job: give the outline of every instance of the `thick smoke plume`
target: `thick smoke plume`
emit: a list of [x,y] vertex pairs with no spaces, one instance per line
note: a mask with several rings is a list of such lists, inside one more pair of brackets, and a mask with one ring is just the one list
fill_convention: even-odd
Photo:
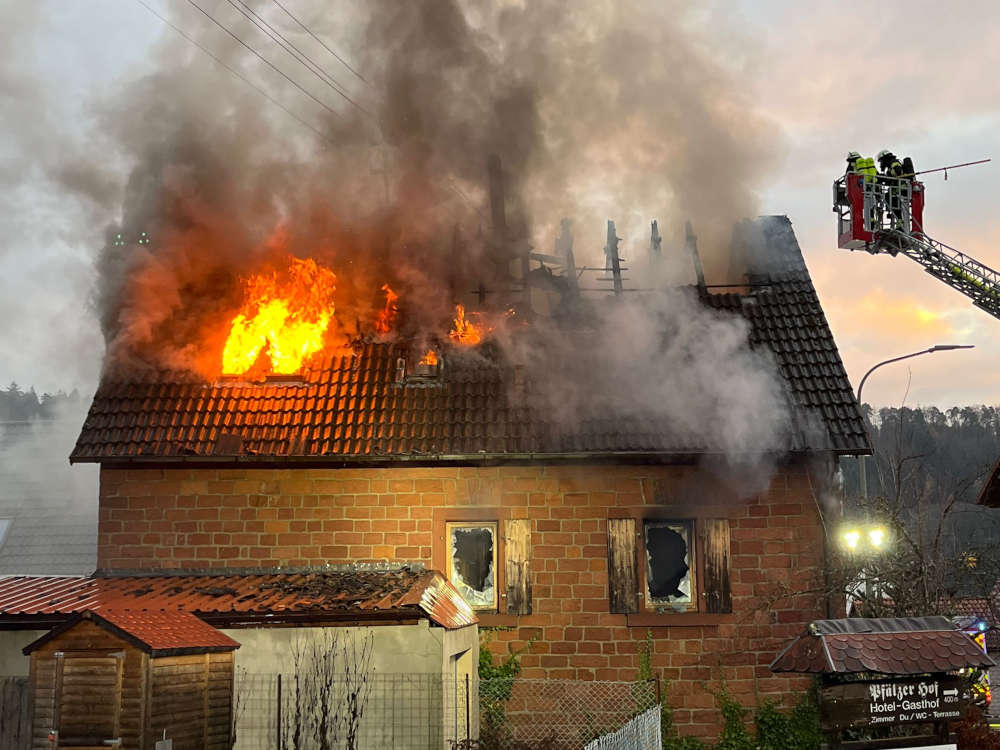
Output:
[[[168,368],[214,378],[229,322],[240,303],[241,279],[289,254],[327,263],[338,275],[336,340],[343,344],[369,333],[383,282],[400,291],[401,336],[443,334],[456,301],[476,306],[472,289],[487,289],[486,311],[518,306],[518,321],[528,317],[516,259],[527,244],[548,253],[563,217],[574,219],[577,263],[603,264],[604,222],[616,219],[624,256],[634,258],[632,287],[656,277],[639,267],[653,217],[668,237],[658,275],[689,281],[691,263],[669,239],[690,218],[698,232],[708,280],[726,280],[733,222],[756,213],[756,188],[775,153],[774,130],[744,94],[746,73],[739,68],[748,43],[726,27],[722,11],[696,10],[678,0],[591,0],[586,3],[430,0],[348,3],[301,0],[287,5],[319,36],[349,59],[364,81],[338,63],[269,1],[246,4],[333,75],[352,103],[296,63],[225,3],[203,3],[207,9],[336,111],[321,110],[279,78],[267,87],[320,133],[311,133],[175,35],[166,36],[156,51],[157,72],[135,81],[101,108],[101,135],[121,161],[132,165],[119,210],[98,260],[97,308],[107,343],[106,370],[115,377]],[[617,304],[601,303],[586,313],[586,348],[555,329],[546,337],[537,318],[531,336],[499,331],[508,357],[550,374],[544,353],[557,353],[580,398],[552,397],[554,412],[569,420],[596,389],[615,383],[612,407],[626,413],[649,412],[674,419],[679,430],[703,436],[734,452],[775,445],[788,419],[772,365],[747,349],[745,323],[704,309],[678,289]],[[261,63],[204,18],[179,5],[171,19],[227,63],[255,80],[271,80]],[[87,174],[74,159],[72,175],[95,203],[120,162],[102,157]],[[493,225],[486,166],[490,154],[502,161],[506,214],[504,227]],[[615,363],[604,379],[581,378],[579,372],[600,372],[598,359]],[[552,303],[562,322],[573,315]]]

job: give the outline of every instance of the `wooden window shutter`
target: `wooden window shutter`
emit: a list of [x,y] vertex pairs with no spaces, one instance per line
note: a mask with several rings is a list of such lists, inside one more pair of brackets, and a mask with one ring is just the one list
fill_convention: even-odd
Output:
[[730,539],[730,525],[728,519],[709,519],[702,522],[704,545],[703,549],[704,569],[703,579],[705,600],[705,612],[710,613],[732,613],[732,600],[730,580],[731,568]]
[[637,523],[635,518],[608,518],[608,577],[610,608],[610,613],[638,613],[637,530]]
[[528,615],[532,613],[532,598],[530,574],[530,521],[526,519],[508,519],[504,525],[505,531],[504,548],[505,564],[504,568],[507,598],[506,605],[506,613],[513,615]]

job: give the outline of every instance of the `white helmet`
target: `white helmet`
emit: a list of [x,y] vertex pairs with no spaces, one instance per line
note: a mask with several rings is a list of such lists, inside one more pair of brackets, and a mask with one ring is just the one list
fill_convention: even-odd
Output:
[[891,154],[890,150],[884,149],[877,153],[876,159],[880,161]]
[[860,153],[855,151],[850,151],[847,153],[846,160],[850,161],[862,158],[861,157]]

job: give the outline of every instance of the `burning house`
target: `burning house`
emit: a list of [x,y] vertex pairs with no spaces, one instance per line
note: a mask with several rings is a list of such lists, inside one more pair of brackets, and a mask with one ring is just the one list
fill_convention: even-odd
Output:
[[[188,612],[221,627],[240,644],[235,663],[256,672],[274,668],[290,626],[313,628],[359,621],[418,623],[452,633],[438,659],[473,669],[476,644],[461,634],[467,625],[503,626],[490,648],[522,648],[523,677],[629,681],[637,675],[639,646],[652,634],[652,663],[668,680],[681,731],[711,736],[716,718],[701,684],[719,678],[738,696],[782,696],[803,686],[795,677],[773,676],[767,667],[779,646],[829,610],[821,586],[826,546],[824,497],[838,457],[868,451],[860,413],[787,217],[766,217],[737,228],[732,256],[746,271],[742,284],[717,291],[703,282],[636,294],[590,294],[532,258],[516,306],[455,310],[448,327],[405,334],[406,296],[387,284],[370,320],[347,346],[326,335],[335,325],[335,276],[309,259],[244,282],[245,298],[217,355],[225,362],[216,378],[166,371],[107,372],[70,460],[100,464],[99,568],[93,579],[12,579],[0,597],[0,618],[7,627],[47,627],[97,605]],[[531,294],[544,295],[546,316],[534,311]],[[622,271],[608,267],[614,289]]]
[[[684,734],[715,734],[716,716],[702,683],[721,677],[736,697],[781,697],[803,686],[802,678],[772,675],[767,667],[778,648],[811,621],[831,615],[821,594],[830,483],[837,457],[869,451],[861,415],[788,218],[758,215],[756,184],[774,172],[774,127],[759,114],[749,81],[716,59],[722,17],[688,18],[682,3],[583,3],[569,15],[561,3],[470,4],[421,0],[409,3],[361,3],[351,39],[356,89],[321,112],[316,142],[248,92],[184,63],[192,39],[215,51],[215,37],[167,41],[104,122],[104,140],[121,151],[65,170],[111,222],[97,260],[95,302],[107,347],[102,378],[70,461],[100,466],[97,573],[87,578],[19,578],[0,581],[0,644],[17,651],[82,611],[163,610],[190,613],[236,641],[235,667],[267,672],[286,666],[291,633],[342,627],[372,628],[379,668],[454,674],[475,672],[476,626],[499,628],[488,648],[520,651],[524,679],[634,680],[648,633],[652,633],[652,667],[670,681],[669,703]],[[692,230],[675,242],[638,218],[654,215],[673,228],[689,216],[702,235],[700,254]],[[320,3],[314,18],[348,29],[347,17]],[[216,59],[242,65],[252,39]],[[590,228],[619,213],[627,214],[593,240]]]

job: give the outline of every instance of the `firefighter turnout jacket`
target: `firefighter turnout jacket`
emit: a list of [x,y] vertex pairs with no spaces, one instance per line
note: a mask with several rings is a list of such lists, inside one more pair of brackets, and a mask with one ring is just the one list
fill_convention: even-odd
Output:
[[866,183],[870,183],[874,182],[877,174],[874,158],[871,157],[863,158],[856,160],[855,172],[863,176]]

